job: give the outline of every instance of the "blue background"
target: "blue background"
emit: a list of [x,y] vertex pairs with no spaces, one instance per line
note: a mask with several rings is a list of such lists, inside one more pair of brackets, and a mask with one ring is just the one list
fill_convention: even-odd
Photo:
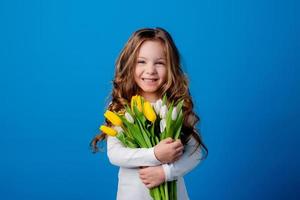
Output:
[[201,116],[202,121],[200,127],[204,140],[209,149],[209,157],[194,170],[186,176],[186,183],[191,199],[230,200],[249,199],[299,199],[300,177],[299,145],[300,99],[300,83],[299,0],[251,0],[245,1],[229,0],[175,1],[118,1],[114,0],[104,3],[95,0],[87,1],[41,1],[24,1],[0,0],[0,7],[0,134],[0,199],[114,199],[117,185],[117,167],[110,164],[105,153],[92,154],[89,148],[89,143],[103,121],[103,114],[111,88],[115,61],[121,49],[133,31],[143,27],[163,27],[171,33],[182,55],[184,68],[190,79],[190,87],[197,113]]

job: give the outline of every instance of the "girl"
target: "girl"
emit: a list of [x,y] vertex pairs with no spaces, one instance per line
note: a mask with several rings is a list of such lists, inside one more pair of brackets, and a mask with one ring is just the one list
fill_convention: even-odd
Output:
[[125,147],[117,138],[108,136],[104,134],[97,135],[93,140],[91,144],[95,151],[97,150],[97,142],[102,140],[107,139],[107,154],[111,163],[120,167],[117,197],[118,200],[148,200],[152,199],[148,189],[157,186],[166,181],[177,180],[177,194],[178,200],[184,200],[189,199],[185,186],[183,176],[194,168],[200,161],[204,151],[207,156],[207,149],[198,134],[195,126],[199,119],[193,110],[193,104],[188,87],[188,81],[181,68],[179,53],[169,33],[165,30],[161,28],[145,28],[135,32],[129,39],[116,62],[115,76],[113,82],[112,100],[107,110],[109,110],[122,113],[125,104],[129,103],[132,96],[137,94],[142,96],[148,101],[153,103],[165,94],[169,100],[177,103],[180,99],[184,99],[183,112],[185,117],[182,129],[181,140],[174,140],[170,138],[165,139],[153,148],[138,148],[134,149]]

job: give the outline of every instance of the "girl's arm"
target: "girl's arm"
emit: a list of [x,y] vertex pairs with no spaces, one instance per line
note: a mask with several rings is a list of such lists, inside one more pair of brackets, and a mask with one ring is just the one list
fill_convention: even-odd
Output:
[[192,137],[191,138],[185,146],[184,148],[184,152],[180,159],[172,163],[162,165],[164,173],[165,173],[165,181],[170,181],[178,179],[178,178],[183,176],[189,172],[200,163],[202,155],[202,152],[199,146],[195,151],[195,147],[197,146],[196,140]]
[[157,166],[151,166],[144,168],[139,169],[139,176],[144,184],[149,188],[152,188],[159,185],[164,182],[169,181],[175,180],[183,176],[190,171],[198,164],[199,164],[202,154],[199,147],[198,147],[195,152],[195,147],[197,144],[195,139],[191,138],[185,146],[185,151],[180,158],[180,159],[174,162],[168,164],[164,164]]
[[154,147],[150,148],[130,148],[126,147],[115,137],[108,136],[107,141],[107,154],[109,159],[112,164],[117,166],[129,168],[134,168],[142,166],[153,166],[160,165],[161,163],[156,157],[154,153]]

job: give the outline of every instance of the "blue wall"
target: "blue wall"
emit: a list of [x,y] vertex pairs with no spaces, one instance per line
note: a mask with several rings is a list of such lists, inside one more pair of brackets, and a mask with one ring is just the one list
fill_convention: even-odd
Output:
[[91,138],[98,132],[98,127],[103,121],[103,113],[111,87],[115,59],[132,32],[141,27],[163,27],[171,33],[182,54],[185,73],[189,74],[191,91],[196,106],[196,110],[202,119],[201,128],[203,137],[209,149],[209,158],[185,177],[191,199],[229,200],[276,199],[299,199],[300,177],[299,150],[295,147],[299,144],[300,100],[300,83],[299,0],[256,0],[240,1],[236,0],[170,1],[118,1],[114,0],[104,3],[95,0],[91,1],[17,1],[1,0],[0,5],[0,135],[0,199],[114,199],[117,185],[117,167],[112,166],[108,161],[105,153],[92,154],[88,145]]

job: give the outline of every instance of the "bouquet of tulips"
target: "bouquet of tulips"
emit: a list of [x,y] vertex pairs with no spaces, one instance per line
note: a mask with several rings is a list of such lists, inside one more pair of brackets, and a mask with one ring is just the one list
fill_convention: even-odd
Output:
[[[132,97],[130,106],[126,105],[123,114],[112,112],[108,110],[104,113],[105,118],[114,125],[110,127],[102,125],[100,128],[101,131],[108,135],[117,137],[126,147],[135,148],[150,148],[155,146],[162,140],[169,137],[176,139],[180,138],[181,129],[183,122],[183,113],[182,109],[183,103],[183,99],[175,106],[173,101],[167,106],[167,98],[165,94],[162,100],[161,99],[155,102],[153,105],[140,96],[137,95]],[[149,190],[153,200],[177,200],[177,191],[176,180],[164,183]]]

